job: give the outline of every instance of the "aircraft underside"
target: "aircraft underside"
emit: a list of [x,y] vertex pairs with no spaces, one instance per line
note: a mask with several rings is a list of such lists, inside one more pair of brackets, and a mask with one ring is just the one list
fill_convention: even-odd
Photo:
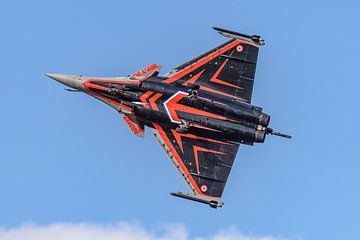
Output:
[[114,108],[120,113],[135,135],[143,137],[146,125],[152,129],[156,138],[187,183],[195,194],[177,192],[172,195],[208,204],[215,208],[223,205],[221,197],[240,144],[252,145],[257,142],[263,143],[267,134],[273,134],[289,138],[290,136],[275,132],[269,126],[270,116],[263,112],[261,108],[250,104],[252,93],[259,47],[265,43],[258,35],[250,36],[223,29],[214,28],[223,35],[233,39],[179,66],[165,76],[158,76],[161,66],[154,64],[126,77],[106,78],[75,75],[47,74],[48,76],[78,91],[84,92],[100,100]]

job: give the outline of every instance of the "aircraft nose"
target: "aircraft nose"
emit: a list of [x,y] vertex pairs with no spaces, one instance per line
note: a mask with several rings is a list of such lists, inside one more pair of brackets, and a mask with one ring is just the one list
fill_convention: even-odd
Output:
[[80,75],[66,74],[44,74],[47,76],[69,87],[75,89],[79,90],[83,90],[84,89],[83,82],[84,82],[81,77]]

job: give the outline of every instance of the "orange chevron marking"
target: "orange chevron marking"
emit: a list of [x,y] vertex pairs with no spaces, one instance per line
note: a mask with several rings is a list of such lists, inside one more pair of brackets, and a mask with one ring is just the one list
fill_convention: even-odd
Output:
[[220,73],[228,61],[229,59],[227,58],[222,64],[212,77],[211,76],[210,82],[214,82],[220,84],[232,87],[234,88],[243,89],[243,88],[233,84],[227,82],[217,78]]
[[232,98],[233,98],[243,101],[247,101],[247,100],[243,98],[237,97],[233,95],[222,92],[208,87],[202,86],[200,86],[200,89],[206,91],[218,94]]
[[244,42],[240,40],[236,40],[223,47],[223,48],[217,51],[216,51],[209,55],[203,58],[194,64],[186,67],[186,68],[180,71],[173,76],[163,81],[165,83],[172,83],[176,81],[185,75],[197,68],[201,66],[227,51],[239,44],[239,43],[251,45],[250,43]]
[[211,113],[191,107],[180,104],[178,102],[184,98],[188,97],[188,93],[182,92],[178,92],[175,94],[167,100],[164,104],[166,108],[171,121],[179,123],[181,122],[181,120],[178,116],[176,112],[176,111],[180,111],[194,114],[202,116],[209,117],[222,120],[226,120],[235,122],[237,121],[215,114]]
[[205,70],[204,68],[203,70],[196,74],[196,75],[189,79],[185,82],[184,81],[183,85],[186,86],[189,84],[194,84],[202,74]]
[[197,172],[198,175],[200,172],[198,158],[198,153],[199,151],[204,152],[208,152],[217,154],[221,154],[222,155],[226,154],[226,153],[213,150],[205,148],[204,148],[197,146],[194,145],[193,147],[194,151],[195,160]]
[[181,158],[172,144],[170,140],[167,136],[165,132],[159,124],[155,123],[153,123],[154,126],[162,138],[165,142],[167,146],[170,150],[179,166],[186,176],[186,177],[189,181],[189,183],[193,188],[197,194],[203,195],[206,196],[210,196],[208,195],[207,195],[202,192],[187,168]]
[[144,107],[146,108],[150,107],[149,106],[146,100],[147,100],[148,96],[149,98],[153,92],[152,91],[148,91],[146,92],[140,97],[140,101],[142,102]]
[[154,96],[149,99],[149,102],[152,108],[152,109],[157,111],[159,110],[156,104],[156,101],[163,95],[160,93],[156,93]]
[[207,138],[199,136],[192,134],[186,133],[179,133],[175,131],[177,130],[171,129],[172,132],[182,152],[184,152],[183,147],[182,141],[181,137],[185,137],[194,139],[206,141],[216,143],[230,145],[235,145],[230,143],[217,140],[209,138]]

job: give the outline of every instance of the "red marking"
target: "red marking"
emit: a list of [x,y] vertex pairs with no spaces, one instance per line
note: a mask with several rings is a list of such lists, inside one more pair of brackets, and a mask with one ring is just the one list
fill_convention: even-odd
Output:
[[125,121],[129,126],[133,133],[136,135],[144,133],[144,129],[141,128],[138,122],[136,125],[129,117],[129,116],[126,115],[123,117]]
[[152,108],[152,109],[157,111],[159,110],[156,104],[156,101],[163,95],[159,93],[156,93],[154,96],[149,99],[149,102]]
[[168,100],[164,104],[167,109],[170,119],[174,122],[180,123],[181,121],[176,112],[176,111],[180,111],[198,115],[209,117],[217,119],[224,120],[234,121],[234,120],[215,114],[205,111],[201,110],[191,107],[180,104],[178,102],[184,98],[185,98],[189,95],[188,94],[183,92],[178,92],[175,94]]
[[201,71],[191,78],[187,80],[187,81],[182,84],[185,86],[187,86],[189,84],[194,84],[202,74],[205,70],[205,69]]
[[[88,88],[90,87],[94,87],[96,86],[96,88],[101,90],[103,87],[92,84],[91,85],[90,80],[89,80],[84,83],[83,84],[86,91],[93,95],[105,100],[115,105],[119,106],[124,109],[131,111],[132,111],[132,108],[128,106],[121,104],[118,102],[103,96],[97,93],[93,92]],[[105,92],[107,89],[108,88],[105,88]]]
[[149,72],[150,72],[158,68],[158,65],[156,64],[152,64],[138,71],[131,75],[132,76],[142,76]]
[[147,100],[147,98],[151,96],[153,92],[152,91],[148,91],[146,92],[140,97],[140,101],[142,102],[144,107],[146,108],[150,107],[149,106],[146,100]]
[[186,67],[186,68],[177,73],[173,76],[163,81],[165,83],[172,83],[176,81],[180,78],[197,68],[201,66],[227,51],[234,47],[240,43],[242,44],[246,44],[251,45],[258,48],[258,46],[257,45],[246,42],[239,40],[235,40],[235,41],[230,43],[230,44],[215,52],[205,57],[194,64]]
[[223,155],[226,154],[226,153],[213,150],[205,148],[204,148],[197,146],[194,145],[193,147],[194,151],[195,160],[197,172],[197,174],[200,174],[198,158],[198,152],[200,151],[204,152],[208,152],[212,153],[219,154]]
[[211,92],[225,96],[232,98],[234,98],[239,100],[244,101],[246,102],[247,100],[242,98],[236,97],[236,96],[225,93],[211,88],[203,86],[200,86],[200,89],[206,91]]
[[243,88],[233,84],[227,82],[217,78],[220,73],[228,61],[229,59],[227,58],[215,73],[212,77],[211,76],[210,82],[214,82],[220,84],[232,87],[234,88],[243,89]]
[[183,147],[181,136],[180,134],[175,131],[176,130],[171,129],[172,132],[174,137],[175,137],[176,141],[177,142],[179,147],[180,147],[181,151],[184,152]]
[[229,145],[233,145],[233,144],[217,140],[209,138],[207,138],[199,136],[192,134],[187,133],[187,134],[175,132],[177,131],[172,129],[171,130],[182,152],[184,152],[183,147],[182,141],[181,138],[182,137],[192,138],[193,139],[206,141],[216,143]]
[[120,79],[116,80],[100,79],[89,79],[88,82],[104,82],[120,84],[131,84],[135,85],[139,84],[144,80],[148,78],[146,76],[145,78],[140,80]]
[[[158,75],[160,71],[157,69],[155,69],[151,74],[150,72],[149,77],[153,76],[157,76]],[[144,80],[146,79],[142,79],[142,81]]]
[[107,88],[102,86],[96,85],[98,84],[94,84],[90,82],[86,84],[88,85],[87,86],[92,88],[104,91],[108,91],[109,88]]
[[[106,87],[105,87],[95,84],[92,83],[92,82],[88,82],[90,83],[87,83],[87,85],[90,89],[91,88],[97,89],[103,91],[107,91],[110,89]],[[122,90],[117,90],[123,95],[130,96],[130,94],[125,92]]]

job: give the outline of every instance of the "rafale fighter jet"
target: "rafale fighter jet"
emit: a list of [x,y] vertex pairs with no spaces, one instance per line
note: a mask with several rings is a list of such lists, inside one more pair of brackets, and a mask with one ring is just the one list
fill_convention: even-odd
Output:
[[290,138],[290,136],[273,131],[269,126],[270,116],[262,111],[261,107],[251,105],[251,100],[259,48],[265,41],[256,35],[247,35],[232,31],[219,28],[214,28],[219,33],[231,39],[223,44],[179,66],[164,76],[158,76],[161,66],[157,64],[153,64],[133,74],[123,77],[96,77],[79,75],[45,74],[49,77],[71,88],[66,90],[83,92],[111,106],[122,115],[125,121],[136,136],[143,137],[145,126],[149,127],[164,150],[194,193],[176,192],[171,195],[208,204],[214,208],[221,207],[223,203],[221,197],[240,144],[251,145],[264,142],[266,135],[270,134]]

